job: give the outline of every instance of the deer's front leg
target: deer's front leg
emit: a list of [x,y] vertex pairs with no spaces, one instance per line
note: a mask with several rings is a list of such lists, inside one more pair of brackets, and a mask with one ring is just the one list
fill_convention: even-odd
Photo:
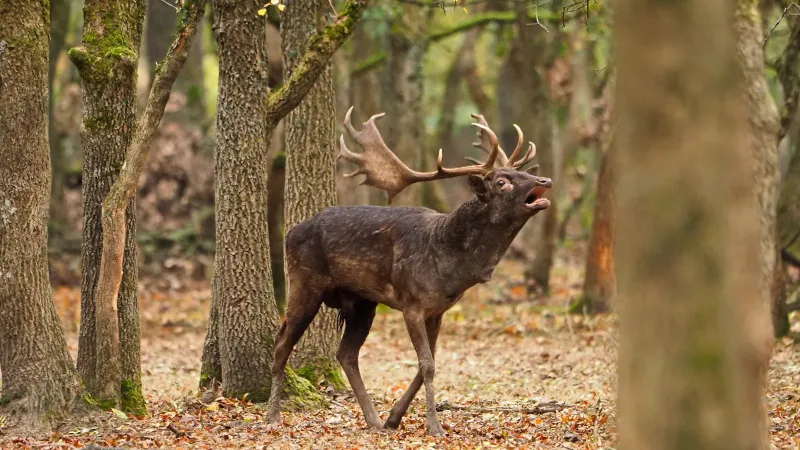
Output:
[[404,313],[404,317],[405,323],[419,360],[419,370],[422,375],[423,382],[425,386],[426,398],[426,430],[428,434],[433,436],[445,434],[439,422],[436,411],[435,396],[433,384],[435,369],[435,363],[427,335],[424,314],[420,311],[409,311]]
[[[419,370],[406,391],[397,401],[390,410],[389,416],[384,425],[384,428],[397,429],[402,419],[423,383],[423,378],[421,370]],[[436,345],[440,328],[442,316],[438,316],[427,319],[425,323],[427,336],[432,356],[435,362]]]

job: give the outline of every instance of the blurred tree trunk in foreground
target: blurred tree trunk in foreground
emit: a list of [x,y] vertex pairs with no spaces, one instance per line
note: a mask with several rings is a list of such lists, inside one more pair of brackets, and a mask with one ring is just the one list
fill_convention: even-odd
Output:
[[52,298],[47,262],[47,218],[50,195],[50,164],[48,140],[48,57],[47,2],[22,2],[2,3],[0,19],[0,95],[4,103],[0,111],[0,242],[0,347],[0,369],[2,373],[2,395],[0,399],[0,416],[9,415],[9,425],[18,423],[25,428],[45,422],[54,423],[65,415],[79,398],[82,390],[67,347]]
[[617,137],[618,210],[618,265],[621,344],[619,354],[619,449],[768,449],[764,395],[764,376],[770,348],[768,313],[761,291],[758,212],[749,145],[746,111],[732,25],[734,4],[720,0],[668,3],[657,1],[620,0],[615,9],[619,129]]

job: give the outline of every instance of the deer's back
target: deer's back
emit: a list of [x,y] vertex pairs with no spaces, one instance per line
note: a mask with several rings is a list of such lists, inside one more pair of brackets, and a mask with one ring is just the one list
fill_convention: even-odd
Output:
[[328,208],[291,229],[286,238],[287,262],[290,276],[300,266],[328,280],[330,287],[346,289],[376,302],[386,303],[390,306],[397,301],[397,289],[403,288],[396,285],[398,266],[413,265],[417,266],[424,265],[421,261],[429,256],[426,251],[438,225],[446,216],[426,208],[409,207],[353,206]]

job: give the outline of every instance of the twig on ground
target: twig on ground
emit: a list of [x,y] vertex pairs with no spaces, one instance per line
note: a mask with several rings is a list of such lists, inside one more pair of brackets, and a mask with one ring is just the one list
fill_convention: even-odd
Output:
[[171,432],[178,438],[183,437],[187,435],[187,433],[179,430],[172,424],[168,424],[166,428]]
[[436,406],[437,412],[448,410],[455,411],[461,411],[477,414],[499,412],[507,412],[527,414],[543,414],[557,412],[570,407],[566,404],[557,402],[550,402],[530,404],[508,405],[477,405],[473,406],[452,404],[446,400]]

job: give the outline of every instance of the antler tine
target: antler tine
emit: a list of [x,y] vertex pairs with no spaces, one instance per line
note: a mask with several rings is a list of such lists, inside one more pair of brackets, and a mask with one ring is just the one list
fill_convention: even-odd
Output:
[[515,163],[518,157],[523,145],[524,140],[523,133],[519,126],[513,123],[513,127],[516,129],[518,137],[518,141],[516,146],[514,150],[508,160],[504,165],[508,167],[516,167]]
[[[493,150],[492,143],[490,137],[480,129],[476,133],[479,140],[478,142],[473,142],[472,146],[479,148],[489,155]],[[505,166],[508,162],[508,158],[505,152],[498,146],[497,160],[501,166]],[[477,122],[485,127],[489,128],[489,125],[482,114],[471,114],[471,117],[477,120]]]
[[514,163],[513,167],[518,170],[523,170],[521,169],[534,158],[536,154],[536,147],[533,142],[529,141],[529,146],[525,156],[518,162]]

